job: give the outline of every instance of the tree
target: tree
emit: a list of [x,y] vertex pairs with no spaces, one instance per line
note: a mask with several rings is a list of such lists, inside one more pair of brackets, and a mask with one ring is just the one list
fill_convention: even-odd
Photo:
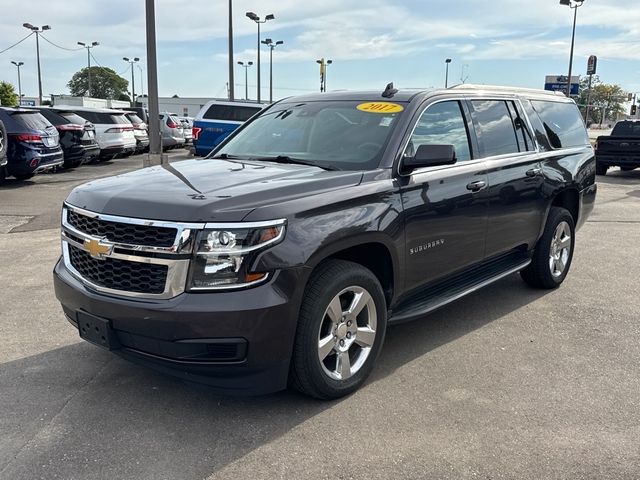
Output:
[[0,105],[5,106],[18,106],[18,95],[15,90],[12,84],[8,83],[9,82],[0,81]]
[[[590,95],[589,94],[589,85],[588,77],[582,77],[580,89],[580,96],[576,101],[584,115],[587,103],[589,103],[589,117],[586,124],[597,123],[605,123],[607,119],[614,120],[625,113],[624,104],[627,98],[627,94],[619,85],[602,83],[598,75],[594,75],[592,83]],[[605,113],[604,119],[602,118],[603,108]]]
[[68,87],[72,95],[77,96],[90,96],[95,98],[110,99],[119,99],[125,97],[128,99],[127,93],[129,82],[125,79],[121,77],[113,70],[109,68],[92,66],[90,70],[91,76],[91,95],[89,95],[88,88],[88,84],[89,68],[85,68],[75,73],[68,83]]

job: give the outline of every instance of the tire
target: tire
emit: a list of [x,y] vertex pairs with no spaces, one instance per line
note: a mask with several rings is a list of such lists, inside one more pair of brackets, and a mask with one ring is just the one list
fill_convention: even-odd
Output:
[[607,171],[609,167],[605,165],[600,165],[596,163],[596,174],[598,175],[602,175],[602,176],[606,175]]
[[533,253],[532,261],[528,267],[520,272],[524,281],[531,286],[544,289],[553,289],[560,286],[569,272],[573,256],[575,241],[575,224],[573,218],[567,209],[553,206],[550,211],[544,231]]
[[5,166],[0,166],[0,186],[4,184],[5,183],[7,174]]
[[23,181],[31,179],[35,174],[34,173],[31,173],[27,174],[18,174],[12,175],[17,179]]
[[[382,288],[377,278],[370,270],[356,263],[339,260],[330,260],[321,264],[313,273],[305,292],[300,312],[290,372],[290,386],[307,395],[320,399],[335,399],[350,394],[361,386],[370,374],[383,344],[386,331],[386,302]],[[361,306],[359,314],[351,317],[347,311],[355,306]]]

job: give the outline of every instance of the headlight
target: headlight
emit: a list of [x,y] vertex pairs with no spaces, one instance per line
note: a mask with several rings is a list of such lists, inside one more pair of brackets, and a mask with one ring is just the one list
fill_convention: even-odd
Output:
[[285,230],[285,220],[248,225],[247,227],[236,227],[231,224],[203,230],[199,234],[196,249],[189,276],[189,291],[239,288],[256,284],[268,278],[268,272],[251,272],[250,268],[254,260],[263,250],[280,242],[284,238]]

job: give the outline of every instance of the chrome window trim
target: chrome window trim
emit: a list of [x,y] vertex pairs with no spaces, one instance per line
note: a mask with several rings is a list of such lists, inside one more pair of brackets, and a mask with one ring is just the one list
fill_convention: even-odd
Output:
[[523,152],[519,152],[472,159],[468,161],[461,162],[451,165],[436,166],[417,169],[408,174],[401,173],[401,166],[408,144],[416,129],[420,119],[424,112],[430,107],[439,103],[451,101],[462,102],[476,100],[513,101],[518,103],[520,108],[518,114],[524,116],[531,135],[533,134],[533,128],[519,95],[506,93],[502,96],[496,95],[489,95],[467,96],[467,94],[461,93],[457,95],[448,95],[431,102],[426,101],[426,106],[417,113],[417,117],[411,129],[410,133],[399,150],[400,154],[398,158],[397,173],[398,177],[406,177],[417,174],[433,171],[458,168],[464,166],[504,159],[525,157],[539,154],[542,152],[536,138],[533,138],[535,150]]

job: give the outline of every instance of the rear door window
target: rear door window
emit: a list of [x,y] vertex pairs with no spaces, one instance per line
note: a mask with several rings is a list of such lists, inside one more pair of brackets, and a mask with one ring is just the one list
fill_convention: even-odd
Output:
[[507,106],[507,102],[500,100],[472,100],[470,103],[472,107],[472,117],[477,135],[480,152],[480,157],[488,157],[516,153],[520,151],[513,121]]
[[262,109],[258,107],[224,105],[212,104],[202,117],[205,119],[245,122]]
[[577,107],[574,103],[537,100],[532,100],[531,103],[541,120],[552,147],[555,149],[585,146],[589,144],[588,135],[581,115]]
[[46,120],[44,116],[38,112],[21,112],[19,113],[15,113],[11,116],[15,121],[27,129],[43,131],[52,126],[50,122]]

